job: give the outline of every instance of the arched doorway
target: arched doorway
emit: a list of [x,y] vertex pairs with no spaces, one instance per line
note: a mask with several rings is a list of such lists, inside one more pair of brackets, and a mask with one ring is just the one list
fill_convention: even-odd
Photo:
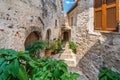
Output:
[[70,32],[65,31],[63,34],[63,41],[66,41],[64,42],[69,41],[69,36],[70,38],[69,33]]
[[48,40],[48,42],[51,38],[51,31],[52,30],[48,29],[46,35],[46,40]]
[[68,32],[64,32],[63,36],[63,40],[66,41],[70,40],[69,39],[69,35]]
[[30,45],[33,41],[35,41],[39,40],[39,36],[38,32],[34,31],[33,33],[32,31],[26,39],[25,42],[24,46],[25,44],[25,48]]

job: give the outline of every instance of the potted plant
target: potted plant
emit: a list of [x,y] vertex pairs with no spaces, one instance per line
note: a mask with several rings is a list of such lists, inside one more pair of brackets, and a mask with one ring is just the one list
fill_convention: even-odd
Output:
[[56,54],[60,51],[63,49],[62,48],[61,42],[62,41],[59,40],[55,41],[55,46],[56,44],[54,51],[55,55]]
[[45,50],[45,56],[48,57],[51,55],[51,48],[49,47],[48,46]]
[[56,41],[52,41],[51,43],[51,47],[52,53],[57,54],[58,52],[57,48],[58,48],[57,42]]
[[61,49],[62,51],[62,48],[60,40],[55,40],[57,41],[52,41],[51,44],[51,49],[52,53],[57,54]]
[[61,49],[62,51],[61,41],[59,40],[55,41],[49,41],[47,44],[47,46],[45,52],[45,56],[50,56],[52,54],[50,53],[57,54]]
[[47,45],[45,41],[34,41],[33,43],[26,47],[26,50],[29,51],[31,57],[39,57],[39,54],[41,50],[44,50]]
[[50,56],[52,51],[51,52],[52,47],[51,49],[52,45],[51,47],[51,41],[47,41],[47,45],[45,51],[45,56],[48,57]]

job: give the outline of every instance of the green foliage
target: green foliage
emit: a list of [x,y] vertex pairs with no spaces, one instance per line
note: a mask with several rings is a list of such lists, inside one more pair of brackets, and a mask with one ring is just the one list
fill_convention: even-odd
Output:
[[61,49],[62,51],[61,41],[57,40],[58,41],[52,41],[51,44],[51,48],[53,52],[56,50],[59,52]]
[[[70,73],[72,72],[69,73],[67,69],[67,65],[61,60],[56,60],[49,58],[44,57],[39,59],[35,62],[37,63],[33,62],[32,65],[37,66],[33,69],[32,73],[33,77],[32,75],[32,80],[77,80],[77,79],[79,76],[79,74],[75,73]],[[38,66],[40,67],[37,67]]]
[[[23,73],[21,74],[25,76],[21,77],[21,78],[26,78],[24,79],[20,79],[20,75],[21,76],[20,74],[20,71],[18,71],[22,68],[20,67],[22,63],[21,64],[20,58],[25,58],[22,54],[28,53],[26,52],[22,53],[24,52],[18,52],[14,50],[10,49],[0,49],[0,80],[17,80],[15,79],[24,80],[28,80],[27,75],[27,73]],[[24,70],[25,72],[25,69]]]
[[58,44],[57,50],[60,51],[62,50],[62,44],[60,40],[58,40],[57,42],[56,40],[57,46]]
[[98,76],[100,80],[120,80],[120,73],[118,73],[106,68],[102,68],[102,70],[100,70],[100,72]]
[[56,41],[49,41],[49,45],[47,42],[47,45],[46,50],[52,50],[50,51],[54,53],[55,49],[56,50],[59,52],[61,49],[62,51],[61,41],[59,40]]
[[18,75],[17,73],[17,78],[20,80],[28,80],[28,76],[26,71],[24,67],[22,66],[20,66],[19,71]]
[[43,57],[39,59],[36,59],[34,60],[30,57],[28,52],[20,51],[18,52],[14,50],[8,49],[0,49],[0,80],[29,80],[27,79],[36,80],[77,80],[77,79],[79,76],[79,74],[75,73],[68,72],[67,65],[61,60],[52,59],[47,57]]
[[46,48],[47,44],[45,41],[34,41],[32,44],[26,47],[26,50],[29,51],[31,57],[35,57],[37,52],[38,52]]
[[54,52],[58,47],[57,42],[55,41],[51,41],[50,45],[51,47],[52,52]]
[[71,41],[69,41],[69,46],[71,50],[72,48],[72,50],[75,54],[76,52],[77,47],[75,43]]
[[63,75],[61,77],[62,80],[78,80],[76,79],[80,77],[80,75],[79,74],[70,72],[71,73],[66,73]]

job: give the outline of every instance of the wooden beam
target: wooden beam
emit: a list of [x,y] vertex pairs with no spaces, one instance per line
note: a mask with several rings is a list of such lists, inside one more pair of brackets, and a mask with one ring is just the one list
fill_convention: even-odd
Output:
[[106,29],[106,25],[107,27],[106,22],[106,0],[102,0],[102,30],[105,31]]

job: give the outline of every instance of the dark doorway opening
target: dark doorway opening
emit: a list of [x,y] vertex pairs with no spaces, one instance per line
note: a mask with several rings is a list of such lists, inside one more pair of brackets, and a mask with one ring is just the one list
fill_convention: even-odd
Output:
[[64,42],[65,41],[69,41],[69,32],[64,32],[63,37]]
[[28,37],[27,36],[24,46],[25,44],[25,48],[30,45],[33,41],[35,41],[39,40],[39,36],[37,32],[35,31],[31,33],[30,33]]
[[48,40],[49,41],[51,37],[51,31],[52,30],[48,29],[46,35],[46,40]]

